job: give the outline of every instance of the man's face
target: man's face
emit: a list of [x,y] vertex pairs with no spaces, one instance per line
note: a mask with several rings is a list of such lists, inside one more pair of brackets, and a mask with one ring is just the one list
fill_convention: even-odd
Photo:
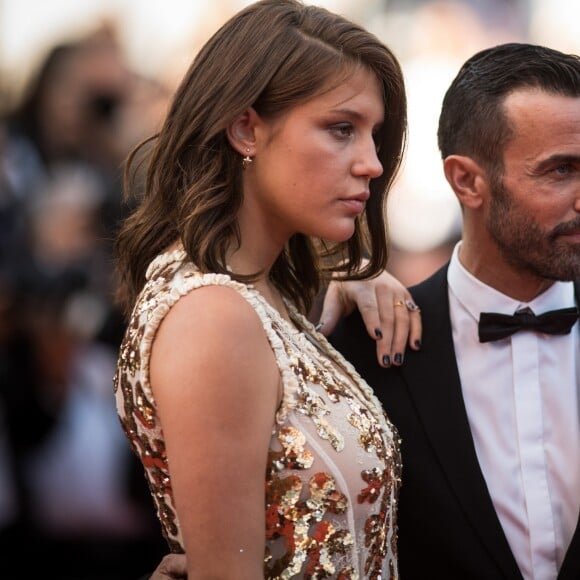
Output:
[[505,109],[513,131],[513,136],[504,149],[504,174],[500,181],[491,185],[491,196],[486,227],[506,263],[517,272],[551,280],[580,280],[580,98],[549,94],[538,90],[521,90],[506,98]]

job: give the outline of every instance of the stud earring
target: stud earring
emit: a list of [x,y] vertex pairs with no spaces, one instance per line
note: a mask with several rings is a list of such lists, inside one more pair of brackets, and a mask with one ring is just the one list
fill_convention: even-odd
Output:
[[253,162],[253,158],[249,155],[250,149],[246,147],[246,151],[247,155],[243,158],[242,162],[242,166],[244,170]]

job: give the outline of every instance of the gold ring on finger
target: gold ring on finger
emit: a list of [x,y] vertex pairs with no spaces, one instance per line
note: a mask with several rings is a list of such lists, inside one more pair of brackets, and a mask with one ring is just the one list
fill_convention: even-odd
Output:
[[405,306],[405,301],[401,300],[399,300],[394,303],[394,307],[400,307]]

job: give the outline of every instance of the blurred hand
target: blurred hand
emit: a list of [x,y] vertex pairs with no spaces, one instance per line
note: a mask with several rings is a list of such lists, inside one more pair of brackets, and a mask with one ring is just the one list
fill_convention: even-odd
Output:
[[150,580],[164,580],[187,579],[187,567],[185,554],[180,554],[170,553],[163,558],[149,579]]
[[406,343],[414,350],[419,350],[422,331],[421,315],[406,287],[386,271],[375,278],[361,281],[331,282],[325,296],[320,319],[320,332],[327,336],[331,334],[339,320],[353,311],[356,306],[361,314],[368,333],[376,342],[378,363],[384,367],[403,364]]

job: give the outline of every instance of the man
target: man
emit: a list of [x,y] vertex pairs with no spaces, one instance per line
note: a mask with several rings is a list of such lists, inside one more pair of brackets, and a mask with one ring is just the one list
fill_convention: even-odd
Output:
[[[374,388],[402,437],[403,471],[399,511],[399,551],[402,580],[493,580],[500,579],[567,580],[580,579],[580,325],[577,321],[580,281],[580,58],[529,44],[508,44],[481,51],[466,62],[444,96],[438,134],[446,177],[463,208],[464,232],[449,264],[410,291],[422,311],[423,335],[421,351],[409,351],[405,365],[387,370],[379,366],[359,317],[350,316],[332,335],[335,344]],[[553,309],[567,310],[542,333],[529,310],[538,315]],[[489,330],[477,325],[482,311],[511,315],[522,310],[504,331],[501,316],[483,315],[494,324]],[[513,332],[524,322],[537,326]]]
[[[464,232],[449,264],[410,291],[422,311],[422,349],[408,351],[404,366],[379,367],[372,341],[358,314],[344,319],[330,338],[375,389],[402,438],[403,472],[399,511],[399,555],[402,580],[576,580],[580,579],[580,326],[576,318],[580,288],[580,58],[529,44],[506,44],[480,52],[467,61],[446,93],[440,118],[439,139],[445,174],[463,208]],[[566,310],[547,330],[555,334],[530,329],[508,334],[526,321],[537,325],[527,308],[539,315],[549,310]],[[492,314],[482,317],[496,324],[489,330],[478,328],[480,313],[498,312],[506,315],[523,310],[505,331]]]

